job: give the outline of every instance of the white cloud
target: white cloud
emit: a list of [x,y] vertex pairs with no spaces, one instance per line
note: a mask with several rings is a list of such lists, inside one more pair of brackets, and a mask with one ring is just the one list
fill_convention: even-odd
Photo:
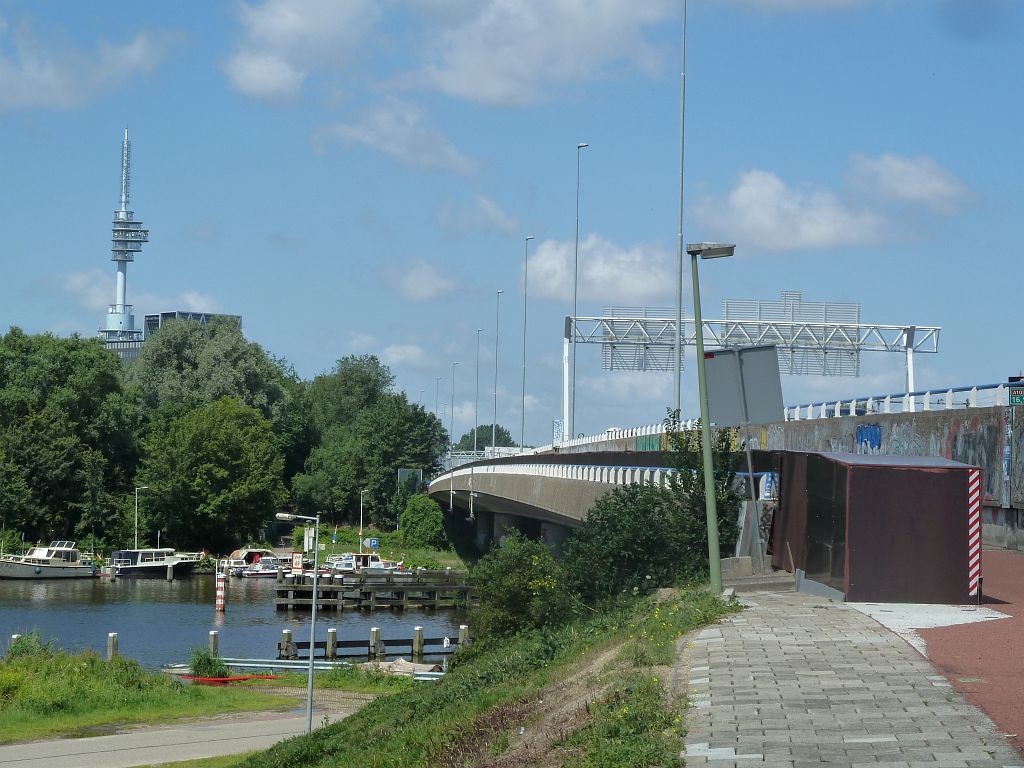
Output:
[[443,277],[431,266],[423,262],[418,262],[399,275],[398,282],[399,291],[405,299],[419,302],[431,300],[450,292],[454,287],[454,282]]
[[395,101],[385,105],[380,105],[365,112],[356,123],[336,123],[318,131],[314,136],[314,143],[321,147],[326,140],[338,140],[357,143],[385,153],[411,166],[426,169],[445,169],[469,176],[476,171],[476,162],[459,151],[444,134],[428,125],[423,110],[409,103]]
[[481,231],[492,231],[507,235],[513,234],[520,228],[518,219],[502,210],[498,204],[484,195],[477,195],[473,203],[462,205],[448,202],[439,206],[436,212],[436,219],[443,229],[453,235],[462,236]]
[[24,108],[71,108],[83,104],[99,91],[129,80],[134,76],[151,72],[163,57],[168,38],[141,32],[127,42],[119,44],[100,42],[96,50],[82,51],[64,44],[48,46],[36,38],[27,25],[19,25],[8,40],[4,39],[8,31],[6,24],[0,24],[0,111]]
[[853,182],[869,191],[890,200],[920,205],[934,213],[942,215],[954,215],[972,195],[970,189],[957,177],[942,167],[932,158],[926,156],[904,157],[891,154],[884,154],[876,158],[857,155],[851,159]]
[[790,187],[772,172],[755,169],[742,174],[737,184],[724,200],[705,200],[697,206],[696,212],[704,227],[728,240],[747,243],[769,250],[788,250],[837,247],[873,242],[879,237],[883,223],[878,215],[870,211],[852,209],[835,193],[826,189],[807,186],[800,189]]
[[348,345],[350,349],[363,351],[368,350],[375,349],[378,343],[377,337],[357,331],[347,331],[346,334],[348,338]]
[[814,185],[791,186],[771,171],[755,169],[744,172],[725,198],[708,197],[695,206],[695,216],[710,237],[746,243],[755,248],[782,251],[862,245],[913,234],[910,228],[921,225],[913,214],[952,215],[973,195],[965,184],[931,158],[923,156],[911,158],[886,153],[878,157],[853,156],[845,185],[835,189]]
[[431,361],[425,351],[417,345],[411,344],[403,345],[390,345],[383,350],[380,356],[381,362],[389,366],[406,365],[417,367],[423,367],[429,365]]
[[243,36],[236,50],[225,63],[225,70],[233,86],[246,95],[270,101],[282,101],[296,97],[309,76],[318,67],[339,66],[370,30],[380,14],[379,3],[372,0],[267,0],[257,4],[239,3],[238,17],[243,29]]
[[435,3],[419,3],[420,10],[439,28],[431,37],[425,68],[413,79],[446,94],[485,104],[520,106],[538,101],[549,87],[606,77],[626,65],[651,73],[660,69],[662,53],[645,35],[647,28],[679,15],[678,4],[669,0],[648,0],[638,3],[627,0],[597,0],[588,3],[577,0],[488,0],[477,3],[464,3],[454,8]]
[[[646,303],[650,300],[674,295],[675,287],[673,256],[663,246],[656,244],[637,244],[625,249],[592,233],[580,241],[578,264],[578,291],[580,298],[603,301],[614,304]],[[547,240],[540,243],[529,259],[529,295],[560,300],[571,300],[573,285],[574,242]]]
[[[72,272],[57,276],[57,286],[61,294],[74,300],[82,309],[99,314],[103,313],[115,299],[115,277],[113,272],[108,273],[95,268],[84,272]],[[175,295],[156,294],[144,291],[133,292],[129,283],[127,300],[134,308],[137,326],[141,327],[143,314],[164,311],[181,310],[203,312],[221,312],[223,307],[212,297],[198,291],[187,289]],[[102,322],[102,317],[97,317],[97,323]]]

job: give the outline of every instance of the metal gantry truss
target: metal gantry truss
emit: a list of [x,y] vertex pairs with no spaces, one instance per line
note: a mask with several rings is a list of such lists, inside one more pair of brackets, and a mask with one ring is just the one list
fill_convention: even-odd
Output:
[[[811,353],[825,359],[868,352],[902,352],[937,353],[941,328],[928,326],[805,322],[782,320],[733,320],[707,319],[702,322],[704,347],[716,349],[774,344],[779,348],[781,371],[791,374],[811,373],[799,364],[802,359],[797,353]],[[675,340],[675,318],[653,316],[628,318],[617,315],[606,317],[577,317],[572,325],[574,343],[603,345],[602,358],[606,370],[671,370]],[[696,345],[696,327],[694,318],[684,317],[681,336],[684,347]],[[836,369],[813,372],[828,375],[859,375],[859,363],[854,370],[837,364]]]

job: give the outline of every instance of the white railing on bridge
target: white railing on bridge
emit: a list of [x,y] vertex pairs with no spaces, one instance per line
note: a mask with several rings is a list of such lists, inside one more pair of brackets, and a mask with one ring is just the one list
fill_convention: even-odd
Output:
[[[789,421],[831,418],[854,415],[901,413],[988,407],[1009,405],[1009,389],[1013,384],[999,383],[917,391],[909,393],[891,393],[784,407],[784,420]],[[612,428],[600,433],[576,437],[526,451],[532,453],[549,452],[556,448],[579,447],[619,439],[664,433],[664,425],[662,423],[626,429]],[[681,421],[680,427],[685,430],[698,428],[698,419]]]
[[[669,467],[592,465],[586,464],[554,464],[537,462],[525,464],[493,464],[469,467],[460,467],[442,474],[434,479],[431,484],[450,478],[484,476],[496,474],[541,477],[551,479],[601,483],[611,485],[650,484],[662,486],[668,485],[668,477],[677,470]],[[764,500],[777,498],[778,482],[774,473],[753,473],[757,480],[758,498]],[[748,473],[737,472],[736,476],[739,481],[747,477]]]
[[907,413],[982,407],[1009,406],[1009,383],[998,384],[976,385],[936,390],[926,390],[907,393],[894,393],[792,406],[785,408],[785,419],[789,421],[831,418],[854,415]]

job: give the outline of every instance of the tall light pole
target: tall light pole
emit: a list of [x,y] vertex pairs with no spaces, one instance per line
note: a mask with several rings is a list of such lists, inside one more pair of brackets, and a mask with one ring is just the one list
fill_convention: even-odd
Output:
[[479,422],[479,391],[480,369],[480,345],[482,328],[477,328],[476,333],[477,337],[476,342],[476,377],[474,407],[474,425],[473,429],[474,453],[478,451],[477,435]]
[[[682,357],[682,308],[684,248],[683,232],[684,192],[685,108],[685,69],[687,2],[683,0],[683,7],[681,41],[680,115],[679,195],[677,250],[678,270],[676,292],[676,325],[674,379],[674,407],[677,419],[681,418],[681,379]],[[697,335],[701,336],[702,330],[698,324]]]
[[500,297],[504,290],[498,290],[496,293],[496,311],[495,334],[495,350],[494,377],[493,400],[492,435],[492,457],[496,452],[496,425],[497,403],[498,367],[498,347],[499,335],[500,313]]
[[135,514],[134,537],[134,548],[138,550],[138,532],[139,510],[138,491],[148,489],[148,486],[135,487]]
[[575,436],[574,418],[575,410],[575,388],[576,354],[575,323],[578,312],[578,265],[579,231],[580,185],[580,164],[581,150],[590,146],[588,143],[578,143],[577,150],[576,199],[576,217],[573,278],[573,305],[572,318],[570,326],[571,354],[571,375],[569,433],[570,438]]
[[364,495],[367,491],[364,489],[360,491],[360,511],[359,534],[359,552],[362,553],[363,543],[363,499]]
[[716,594],[722,593],[722,584],[714,478],[708,400],[698,273],[698,257],[704,259],[728,257],[733,255],[736,246],[730,244],[698,243],[686,245],[686,251],[691,257],[691,273],[693,290],[696,349],[698,372],[703,470],[708,538],[709,566],[712,591]]
[[310,633],[306,714],[307,718],[307,733],[311,733],[312,728],[313,687],[315,644],[315,629],[317,613],[318,581],[318,561],[320,516],[305,516],[286,513],[276,513],[276,519],[283,521],[291,521],[300,520],[313,521],[315,525],[314,550],[314,562],[312,591],[312,608]]
[[454,412],[455,408],[454,404],[455,390],[455,367],[461,363],[453,361],[452,365],[451,388],[451,411],[449,417],[449,453],[453,452],[454,444]]
[[524,246],[524,268],[523,291],[523,341],[522,364],[522,386],[521,409],[521,430],[520,451],[524,451],[525,443],[525,410],[527,343],[527,305],[528,283],[528,253],[529,241],[533,240],[535,236],[526,236]]
[[436,377],[435,396],[435,416],[439,416],[439,385],[443,377]]
[[422,406],[423,400],[423,396],[425,391],[426,390],[423,389],[419,390],[419,399],[418,404]]

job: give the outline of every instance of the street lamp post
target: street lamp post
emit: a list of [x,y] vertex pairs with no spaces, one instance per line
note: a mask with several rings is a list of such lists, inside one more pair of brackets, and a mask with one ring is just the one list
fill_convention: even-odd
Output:
[[435,396],[435,417],[439,416],[439,385],[443,377],[436,377]]
[[499,335],[500,313],[500,296],[504,291],[499,289],[496,293],[496,311],[495,334],[495,353],[494,376],[493,401],[492,434],[492,458],[495,454],[496,442],[496,425],[497,403],[498,367],[498,349]]
[[535,239],[533,235],[525,237],[524,252],[523,307],[523,342],[522,365],[522,386],[521,409],[521,430],[520,451],[524,451],[525,441],[525,406],[526,384],[527,326],[527,304],[528,282],[528,255],[529,241]]
[[449,415],[449,452],[452,453],[454,446],[454,413],[455,407],[454,403],[455,393],[455,367],[461,363],[456,361],[452,363],[451,392],[451,411]]
[[276,518],[282,521],[293,521],[298,520],[313,521],[315,525],[314,550],[314,562],[312,592],[312,609],[310,631],[307,697],[306,711],[307,719],[307,733],[311,733],[312,729],[313,688],[315,645],[315,629],[317,613],[319,532],[320,518],[319,514],[312,517],[285,513],[277,513]]
[[134,533],[134,548],[138,549],[139,544],[138,539],[139,505],[138,494],[140,490],[148,489],[148,486],[135,487],[135,510]]
[[[677,252],[678,272],[676,290],[676,323],[674,379],[674,407],[677,419],[681,418],[681,379],[682,357],[682,310],[684,247],[683,232],[684,197],[685,116],[686,23],[687,19],[687,2],[683,0],[683,8],[681,38],[680,117],[679,193]],[[698,326],[698,336],[701,331]]]
[[363,499],[364,495],[367,491],[364,489],[360,491],[360,512],[359,535],[359,552],[362,553],[363,543]]
[[577,315],[578,283],[579,218],[580,188],[580,158],[582,149],[589,147],[589,143],[577,143],[577,152],[576,197],[576,218],[573,281],[573,309],[570,327],[571,357],[571,375],[570,398],[569,435],[571,439],[575,434],[574,419],[575,409],[575,387],[576,355],[575,324]]
[[712,592],[721,594],[722,584],[714,478],[708,400],[698,273],[698,257],[705,259],[728,257],[733,255],[736,246],[730,244],[699,243],[686,245],[686,251],[691,257],[691,270],[693,291],[696,349],[700,406],[701,434],[704,484],[708,539],[709,565]]
[[480,368],[480,346],[482,327],[475,330],[477,335],[476,356],[476,377],[474,407],[474,425],[473,429],[474,451],[474,455],[478,450],[478,446],[477,437],[479,421],[479,390]]

